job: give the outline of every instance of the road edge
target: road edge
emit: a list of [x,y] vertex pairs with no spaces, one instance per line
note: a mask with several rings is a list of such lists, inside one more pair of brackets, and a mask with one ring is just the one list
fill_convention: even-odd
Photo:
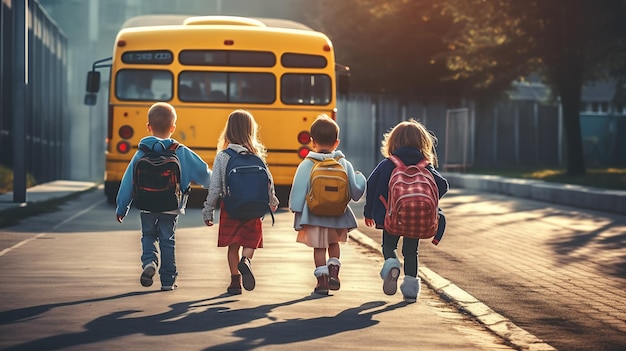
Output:
[[[442,277],[435,272],[420,264],[419,267],[419,275],[422,281],[424,282],[442,298],[456,306],[461,311],[468,314],[481,324],[488,330],[502,339],[510,345],[521,350],[544,351],[552,351],[556,349],[527,331],[519,327],[503,316],[494,311],[483,303],[448,280]],[[350,239],[362,246],[378,253],[382,256],[382,250],[380,244],[356,229],[349,232]]]

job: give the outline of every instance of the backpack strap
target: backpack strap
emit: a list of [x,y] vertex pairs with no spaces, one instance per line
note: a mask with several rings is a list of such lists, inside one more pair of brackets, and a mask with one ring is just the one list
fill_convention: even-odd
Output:
[[392,161],[396,167],[406,167],[406,166],[402,160],[398,157],[394,155],[391,155],[387,158]]
[[170,144],[168,148],[167,149],[167,150],[171,151],[175,151],[174,152],[179,148],[180,144],[176,142],[172,142],[174,143]]

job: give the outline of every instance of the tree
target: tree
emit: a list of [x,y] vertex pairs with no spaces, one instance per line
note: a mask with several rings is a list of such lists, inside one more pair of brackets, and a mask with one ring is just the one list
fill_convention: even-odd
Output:
[[349,66],[352,73],[351,86],[355,92],[390,93],[409,96],[413,99],[430,100],[461,96],[463,82],[450,80],[445,81],[440,78],[451,75],[444,59],[437,59],[436,55],[448,49],[443,39],[453,22],[450,17],[432,9],[437,0],[410,1],[406,0],[385,1],[375,0],[320,0],[310,14],[308,23],[313,27],[326,33],[333,42],[336,49],[337,61]]
[[455,72],[452,78],[470,80],[475,88],[500,90],[514,80],[531,73],[541,74],[556,96],[560,97],[563,108],[564,125],[567,156],[567,173],[571,175],[582,175],[586,173],[579,117],[583,83],[613,75],[624,75],[626,62],[626,0],[526,0],[522,1],[504,0],[445,0],[438,6],[442,14],[452,16],[455,24],[448,38],[450,50],[444,54],[447,59],[448,68]]

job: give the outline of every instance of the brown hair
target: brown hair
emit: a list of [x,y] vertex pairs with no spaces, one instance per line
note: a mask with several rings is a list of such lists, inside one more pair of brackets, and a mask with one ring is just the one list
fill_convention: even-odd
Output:
[[148,112],[148,122],[153,131],[161,134],[168,133],[171,127],[176,124],[177,116],[175,108],[171,105],[167,103],[163,102],[157,102],[151,106]]
[[320,114],[316,119],[311,126],[310,129],[311,138],[320,145],[324,146],[328,146],[332,145],[337,141],[340,129],[337,123],[331,118],[325,114]]
[[230,143],[240,145],[244,147],[249,151],[259,156],[265,161],[266,151],[264,146],[260,141],[258,137],[258,131],[259,127],[251,113],[242,109],[238,109],[230,113],[226,125],[221,134],[218,141],[218,146],[220,150],[226,149]]
[[419,149],[426,160],[432,163],[436,162],[433,150],[433,140],[432,136],[424,126],[424,125],[413,119],[412,119],[398,123],[392,130],[384,135],[384,137],[381,148],[381,152],[383,156],[388,157],[394,153],[398,148],[405,147],[413,147]]

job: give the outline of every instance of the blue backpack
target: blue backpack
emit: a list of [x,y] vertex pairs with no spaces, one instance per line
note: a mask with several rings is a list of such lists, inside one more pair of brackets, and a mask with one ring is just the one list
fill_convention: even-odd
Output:
[[261,218],[269,211],[272,216],[272,222],[274,222],[274,217],[270,209],[269,187],[271,186],[269,173],[266,165],[261,158],[254,154],[247,152],[239,152],[228,148],[224,150],[230,157],[226,167],[226,192],[223,196],[224,206],[228,214],[232,218],[242,220]]

